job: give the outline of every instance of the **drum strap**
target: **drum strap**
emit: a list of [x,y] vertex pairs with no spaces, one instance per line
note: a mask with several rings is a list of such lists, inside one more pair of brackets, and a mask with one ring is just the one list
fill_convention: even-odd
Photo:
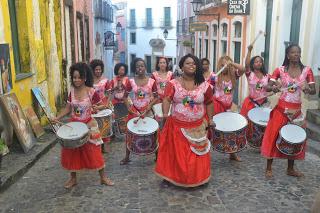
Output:
[[252,103],[254,103],[256,107],[260,107],[264,104],[267,103],[267,98],[260,104],[252,98],[250,96],[249,99]]

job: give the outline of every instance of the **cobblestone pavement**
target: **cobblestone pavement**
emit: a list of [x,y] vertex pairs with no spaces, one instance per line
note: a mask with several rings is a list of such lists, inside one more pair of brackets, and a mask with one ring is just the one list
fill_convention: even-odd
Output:
[[111,153],[106,155],[107,163],[106,172],[114,180],[116,185],[112,187],[99,185],[98,173],[86,171],[79,173],[77,186],[70,190],[63,189],[63,185],[69,174],[60,167],[60,145],[58,144],[37,162],[22,178],[0,195],[0,212],[109,212],[150,212],[154,213],[163,212],[252,212],[309,212],[313,202],[315,193],[320,189],[320,160],[316,155],[308,154],[305,161],[297,162],[298,169],[305,173],[305,178],[297,179],[286,175],[286,160],[275,160],[273,169],[275,177],[267,181],[264,176],[264,168],[266,161],[262,159],[257,151],[249,148],[240,153],[243,163],[229,162],[228,156],[212,151],[212,177],[209,183],[204,186],[191,189],[186,189],[173,186],[166,188],[160,188],[161,179],[153,173],[154,161],[154,156],[141,157],[133,156],[130,165],[120,166],[118,162],[122,159],[124,152],[124,142],[113,142],[111,146]]

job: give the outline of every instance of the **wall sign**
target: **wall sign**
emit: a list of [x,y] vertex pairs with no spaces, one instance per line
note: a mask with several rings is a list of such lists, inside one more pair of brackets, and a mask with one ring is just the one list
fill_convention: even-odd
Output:
[[250,0],[228,0],[228,15],[250,15]]

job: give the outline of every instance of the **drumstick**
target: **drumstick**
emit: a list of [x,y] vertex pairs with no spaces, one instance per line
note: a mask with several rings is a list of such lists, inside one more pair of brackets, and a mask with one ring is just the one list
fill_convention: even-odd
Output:
[[253,41],[252,41],[250,45],[253,46],[255,42],[256,42],[260,35],[264,33],[265,34],[262,30],[260,30]]
[[58,123],[65,126],[70,128],[73,129],[73,127],[69,125],[59,121],[55,121]]
[[216,76],[217,76],[222,73],[225,68],[230,64],[228,63],[224,65],[216,74]]

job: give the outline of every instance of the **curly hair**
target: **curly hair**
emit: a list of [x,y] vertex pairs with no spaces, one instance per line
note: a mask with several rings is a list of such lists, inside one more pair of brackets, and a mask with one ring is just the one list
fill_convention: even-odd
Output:
[[125,71],[125,74],[126,76],[128,72],[128,68],[127,64],[123,63],[117,63],[114,68],[114,73],[117,77],[119,69],[122,67],[124,67]]
[[90,66],[93,72],[94,72],[95,68],[98,66],[102,67],[101,68],[101,73],[105,72],[104,71],[104,64],[102,60],[98,59],[94,59],[90,62]]
[[92,71],[90,67],[90,66],[83,62],[79,62],[70,66],[69,71],[70,78],[71,84],[73,87],[74,85],[73,80],[73,76],[75,71],[78,71],[81,79],[85,79],[85,85],[89,87],[93,87],[93,76]]
[[143,62],[145,67],[146,67],[146,65],[145,61],[141,58],[136,58],[132,61],[131,66],[131,73],[133,70],[135,74],[136,72],[136,66],[137,62],[142,61]]
[[203,58],[201,59],[201,63],[202,65],[204,61],[205,62],[206,61],[209,65],[210,63],[209,59],[205,58]]
[[164,59],[166,62],[166,71],[169,71],[169,60],[165,57],[158,57],[156,61],[155,70],[157,71],[161,70],[160,69],[159,63],[161,59]]
[[254,67],[253,66],[256,58],[260,58],[262,62],[262,66],[260,70],[263,74],[264,75],[268,74],[267,73],[266,68],[265,70],[264,59],[260,56],[255,56],[251,58],[250,63],[250,71],[254,71]]
[[203,71],[202,66],[200,62],[199,58],[189,53],[190,54],[188,54],[184,56],[180,59],[179,64],[180,69],[182,69],[183,65],[187,58],[191,58],[195,62],[196,68],[194,79],[194,81],[195,85],[199,85],[205,81],[203,74]]
[[[297,47],[300,51],[301,53],[301,49],[299,45],[295,44],[291,44],[286,48],[285,52],[285,56],[282,66],[288,67],[290,62],[288,58],[288,55],[290,51],[293,47]],[[299,60],[299,64],[302,70],[305,67],[303,63],[302,63],[300,59]]]

